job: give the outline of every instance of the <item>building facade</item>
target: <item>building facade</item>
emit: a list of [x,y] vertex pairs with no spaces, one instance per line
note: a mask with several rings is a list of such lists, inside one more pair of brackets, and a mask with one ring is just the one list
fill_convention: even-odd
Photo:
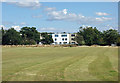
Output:
[[65,44],[77,44],[77,41],[76,43],[75,38],[76,34],[64,33],[54,33],[53,35],[52,33],[52,37],[54,42],[53,44],[55,45],[60,44],[58,45]]

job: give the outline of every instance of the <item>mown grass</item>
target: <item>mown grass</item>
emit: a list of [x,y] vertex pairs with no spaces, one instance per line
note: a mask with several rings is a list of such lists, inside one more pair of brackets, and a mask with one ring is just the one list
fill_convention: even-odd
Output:
[[2,67],[3,65],[2,71],[3,81],[117,81],[118,79],[118,48],[108,47],[67,47],[63,48],[57,47],[3,47],[2,56],[3,62]]

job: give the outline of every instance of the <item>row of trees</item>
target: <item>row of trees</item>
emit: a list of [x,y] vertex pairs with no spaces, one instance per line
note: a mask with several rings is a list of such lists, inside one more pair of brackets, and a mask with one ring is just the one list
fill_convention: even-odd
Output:
[[77,34],[76,38],[75,38],[79,45],[84,45],[82,44],[89,45],[96,45],[94,44],[99,45],[108,45],[115,44],[120,45],[120,35],[117,30],[112,30],[114,29],[107,30],[102,32],[98,30],[97,29],[96,27],[92,28],[94,27],[85,27],[87,28],[80,27],[79,32]]
[[[22,27],[20,31],[19,32],[17,31],[13,28],[7,29],[9,30],[4,30],[3,28],[1,29],[2,33],[2,44],[5,45],[28,45],[39,44],[40,41],[43,44],[49,44],[53,43],[53,40],[51,35],[50,34],[52,33],[41,33],[37,31],[35,27]],[[107,30],[102,32],[100,31],[95,27],[94,28],[92,27],[85,27],[87,28],[80,27],[79,32],[78,32],[76,37],[75,38],[76,42],[77,40],[78,45],[96,45],[94,44],[99,45],[108,45],[115,44],[120,45],[120,35],[117,30],[112,30],[114,29]],[[39,38],[42,37],[41,39]]]
[[21,28],[21,30],[19,32],[17,31],[13,28],[7,29],[9,30],[4,30],[3,28],[1,29],[2,33],[2,45],[30,45],[39,44],[39,42],[42,42],[44,44],[49,44],[53,42],[53,41],[52,39],[51,41],[52,37],[46,33],[42,33],[43,40],[42,38],[40,41],[40,34],[36,29],[35,27],[25,27]]

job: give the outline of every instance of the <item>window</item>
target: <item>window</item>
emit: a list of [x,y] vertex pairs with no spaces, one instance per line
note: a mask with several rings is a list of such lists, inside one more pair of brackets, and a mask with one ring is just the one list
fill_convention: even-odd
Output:
[[67,38],[64,39],[67,41]]
[[74,35],[76,34],[71,34],[72,37],[76,36]]
[[61,42],[58,43],[61,44]]
[[72,42],[72,44],[75,44],[75,42]]
[[55,37],[58,37],[58,35],[55,35]]
[[76,38],[72,38],[70,39],[74,41],[75,39]]
[[63,42],[63,44],[67,44],[67,42]]
[[57,41],[56,37],[55,40],[56,41]]
[[62,41],[64,41],[64,38],[62,38]]
[[67,35],[61,35],[61,37],[67,37]]

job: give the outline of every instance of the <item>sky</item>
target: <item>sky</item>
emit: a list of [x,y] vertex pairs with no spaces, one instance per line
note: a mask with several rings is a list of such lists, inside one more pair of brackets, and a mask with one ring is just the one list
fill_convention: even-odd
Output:
[[111,29],[118,29],[118,3],[116,2],[2,2],[2,25],[0,25],[4,27],[4,29],[8,29],[12,27],[19,31],[21,27],[27,26],[32,27],[36,27],[39,32],[76,32],[78,31],[80,26],[84,27],[88,26],[97,27],[97,29],[101,31]]

